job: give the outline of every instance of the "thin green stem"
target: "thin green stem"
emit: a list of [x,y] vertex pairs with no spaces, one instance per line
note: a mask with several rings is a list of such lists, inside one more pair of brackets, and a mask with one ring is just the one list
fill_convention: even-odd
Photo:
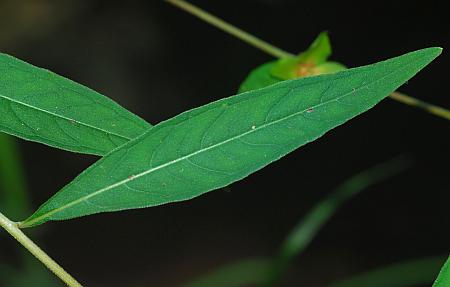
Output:
[[50,257],[38,246],[19,229],[16,223],[10,220],[1,213],[0,214],[0,226],[2,227],[13,237],[27,249],[31,253],[66,284],[70,287],[82,287],[82,285],[78,282]]
[[390,96],[390,98],[407,105],[409,105],[423,110],[434,115],[441,117],[445,119],[450,120],[450,110],[422,101],[399,92],[393,92]]
[[182,0],[167,0],[165,1],[187,12],[224,31],[231,35],[236,37],[256,48],[260,49],[266,53],[278,58],[282,58],[289,57],[293,56],[293,55],[250,34],[205,11],[194,5]]
[[[216,27],[262,51],[277,58],[293,57],[294,55],[250,34],[215,16],[183,0],[164,0],[170,3]],[[450,110],[425,102],[398,92],[395,92],[390,95],[390,98],[407,105],[421,109],[436,116],[449,120],[450,120]]]

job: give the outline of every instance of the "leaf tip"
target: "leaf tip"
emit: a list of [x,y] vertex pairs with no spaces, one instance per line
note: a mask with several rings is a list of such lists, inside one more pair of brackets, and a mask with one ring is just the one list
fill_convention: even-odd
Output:
[[442,53],[443,49],[442,47],[432,47],[424,49],[425,51],[426,49],[429,53],[429,54],[434,56],[435,59],[437,57]]

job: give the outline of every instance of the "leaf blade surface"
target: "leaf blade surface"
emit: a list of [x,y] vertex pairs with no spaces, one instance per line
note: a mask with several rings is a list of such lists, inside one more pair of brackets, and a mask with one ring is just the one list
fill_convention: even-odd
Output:
[[8,55],[0,54],[0,131],[25,139],[70,151],[90,154],[103,155],[117,147],[145,132],[151,126],[140,118],[122,107],[110,99],[84,86],[44,69],[39,68]]
[[152,206],[189,199],[239,180],[260,169],[299,147],[320,137],[326,132],[355,116],[369,109],[410,78],[440,54],[441,48],[428,48],[375,64],[345,71],[339,73],[282,82],[272,86],[231,97],[189,111],[157,125],[141,136],[131,141],[104,157],[80,175],[43,205],[20,226],[25,227],[36,225],[51,220],[62,220],[97,213]]

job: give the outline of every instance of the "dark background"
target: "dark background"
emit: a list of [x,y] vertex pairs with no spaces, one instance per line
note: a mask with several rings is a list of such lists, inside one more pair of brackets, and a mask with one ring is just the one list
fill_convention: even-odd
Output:
[[[285,280],[285,286],[325,286],[331,282],[378,266],[430,255],[448,254],[450,245],[449,122],[387,98],[375,108],[249,177],[225,189],[212,192],[190,201],[146,209],[96,215],[68,221],[50,223],[37,229],[39,243],[78,279],[90,286],[177,286],[216,267],[242,258],[273,255],[286,234],[310,207],[328,194],[334,187],[352,174],[400,154],[407,153],[415,158],[415,165],[404,173],[371,188],[352,200],[327,224],[304,254],[298,257]],[[110,1],[44,0],[28,1],[0,0],[0,50],[84,84],[110,97],[153,124],[176,115],[181,112],[233,94],[251,69],[273,58],[161,1]],[[407,94],[449,108],[448,79],[450,65],[448,11],[443,1],[377,2],[368,1],[348,2],[251,0],[245,1],[191,1],[216,15],[284,49],[296,53],[306,48],[320,31],[329,30],[334,50],[333,59],[352,67],[367,64],[429,46],[442,46],[444,50],[441,56],[400,90]],[[34,209],[96,160],[93,156],[73,154],[30,142],[20,141]],[[2,233],[0,240],[0,261],[16,264],[17,244]]]

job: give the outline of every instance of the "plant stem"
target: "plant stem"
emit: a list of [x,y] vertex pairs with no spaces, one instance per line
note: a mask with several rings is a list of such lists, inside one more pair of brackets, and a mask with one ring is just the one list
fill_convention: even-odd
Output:
[[422,109],[434,115],[450,120],[450,110],[431,104],[412,97],[411,97],[399,92],[393,92],[390,96],[392,100],[393,99],[404,104],[412,106],[417,108]]
[[[246,32],[205,11],[200,8],[189,3],[183,0],[164,0],[195,16],[237,38],[249,44],[254,47],[259,49],[277,58],[293,57],[294,55],[277,47]],[[421,109],[436,116],[449,120],[450,120],[450,110],[425,102],[398,92],[393,92],[390,96],[390,98],[407,105]]]
[[205,11],[194,5],[182,0],[167,0],[165,1],[187,12],[224,31],[238,38],[256,48],[260,49],[266,53],[278,58],[282,58],[289,57],[293,56],[293,55],[250,34]]
[[31,253],[66,284],[71,287],[82,287],[82,285],[78,282],[60,266],[29,238],[18,228],[17,223],[13,222],[6,217],[0,212],[0,226],[2,227],[13,237],[27,249]]

